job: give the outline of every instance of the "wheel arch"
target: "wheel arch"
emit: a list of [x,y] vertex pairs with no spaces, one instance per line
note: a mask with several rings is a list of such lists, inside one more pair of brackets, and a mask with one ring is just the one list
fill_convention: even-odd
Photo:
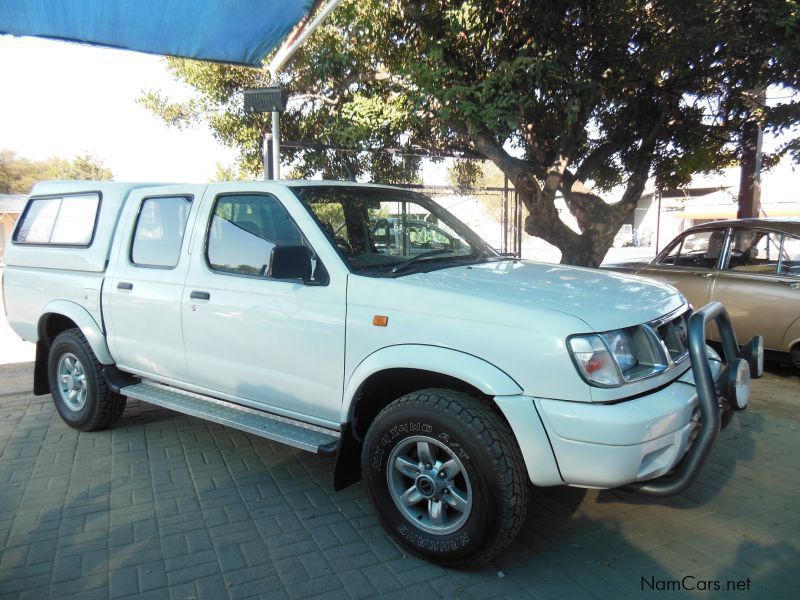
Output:
[[74,328],[80,329],[98,360],[101,364],[108,365],[114,364],[104,335],[100,327],[90,313],[84,308],[76,303],[64,300],[55,300],[46,305],[38,321],[35,364],[34,369],[34,394],[47,394],[50,390],[47,374],[47,369],[50,346],[54,338],[63,331]]
[[471,354],[443,347],[417,344],[403,344],[383,348],[366,357],[354,370],[345,387],[341,418],[342,423],[350,421],[365,386],[376,376],[380,377],[393,370],[404,370],[416,372],[434,373],[441,377],[456,381],[487,396],[517,395],[523,391],[519,384],[509,375],[495,365]]
[[335,470],[335,489],[341,489],[360,480],[360,452],[364,434],[378,413],[393,400],[412,392],[432,388],[442,388],[466,393],[487,402],[505,421],[505,416],[493,400],[494,396],[519,395],[523,390],[509,375],[494,365],[474,355],[442,347],[419,345],[400,345],[383,348],[364,359],[354,371],[345,388],[341,417],[342,432]]

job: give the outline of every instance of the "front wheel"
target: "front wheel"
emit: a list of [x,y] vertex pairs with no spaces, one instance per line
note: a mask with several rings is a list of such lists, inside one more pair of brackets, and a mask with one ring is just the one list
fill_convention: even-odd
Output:
[[102,372],[102,366],[97,359],[86,339],[79,329],[69,329],[59,334],[54,340],[50,349],[48,367],[50,388],[56,408],[64,421],[73,428],[83,431],[93,431],[109,427],[118,420],[124,410],[126,403],[126,398],[108,390]]
[[492,408],[465,394],[449,390],[435,389],[412,393],[393,402],[376,417],[366,436],[362,453],[362,470],[370,498],[384,526],[410,552],[442,565],[453,567],[472,566],[488,561],[507,546],[517,534],[524,520],[527,507],[527,475],[519,448],[508,425]]

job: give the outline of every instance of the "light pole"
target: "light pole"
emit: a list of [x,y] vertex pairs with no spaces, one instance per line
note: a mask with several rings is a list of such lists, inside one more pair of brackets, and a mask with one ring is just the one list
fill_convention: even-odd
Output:
[[244,90],[244,108],[246,112],[263,113],[270,112],[272,117],[272,132],[265,134],[263,154],[264,160],[264,180],[280,179],[280,135],[279,114],[285,110],[287,97],[285,92],[278,84],[266,87]]

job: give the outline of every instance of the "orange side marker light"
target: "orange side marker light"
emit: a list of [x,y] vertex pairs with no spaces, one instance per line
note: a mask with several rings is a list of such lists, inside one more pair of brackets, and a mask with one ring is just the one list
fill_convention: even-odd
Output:
[[374,315],[372,323],[374,326],[385,327],[388,325],[388,316],[380,315]]

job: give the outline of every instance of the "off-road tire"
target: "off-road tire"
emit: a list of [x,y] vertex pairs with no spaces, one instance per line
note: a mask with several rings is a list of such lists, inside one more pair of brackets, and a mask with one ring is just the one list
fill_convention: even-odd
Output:
[[[102,367],[80,329],[75,328],[64,331],[57,335],[50,348],[48,360],[48,374],[51,393],[57,410],[64,421],[72,427],[81,431],[94,431],[108,428],[119,419],[125,409],[126,398],[109,390],[102,372]],[[86,398],[79,409],[72,408],[61,392],[61,382],[59,378],[59,367],[62,357],[71,355],[77,358],[85,375]]]
[[[509,425],[488,404],[466,394],[445,389],[428,389],[402,396],[382,410],[372,423],[365,437],[362,452],[362,473],[369,496],[384,527],[411,553],[446,567],[471,567],[487,562],[503,550],[516,536],[525,519],[528,501],[528,478],[521,453]],[[426,500],[408,509],[402,508],[396,489],[399,475],[393,474],[399,455],[420,439],[429,439],[429,448],[435,444],[440,457],[458,457],[462,472],[471,487],[471,509],[459,513],[447,507],[445,512],[454,516],[452,526],[458,528],[444,533],[432,532],[434,522],[430,503]],[[414,519],[408,512],[430,512]],[[407,480],[417,490],[418,478]],[[412,449],[405,459],[417,460]],[[459,517],[466,519],[459,524]]]

